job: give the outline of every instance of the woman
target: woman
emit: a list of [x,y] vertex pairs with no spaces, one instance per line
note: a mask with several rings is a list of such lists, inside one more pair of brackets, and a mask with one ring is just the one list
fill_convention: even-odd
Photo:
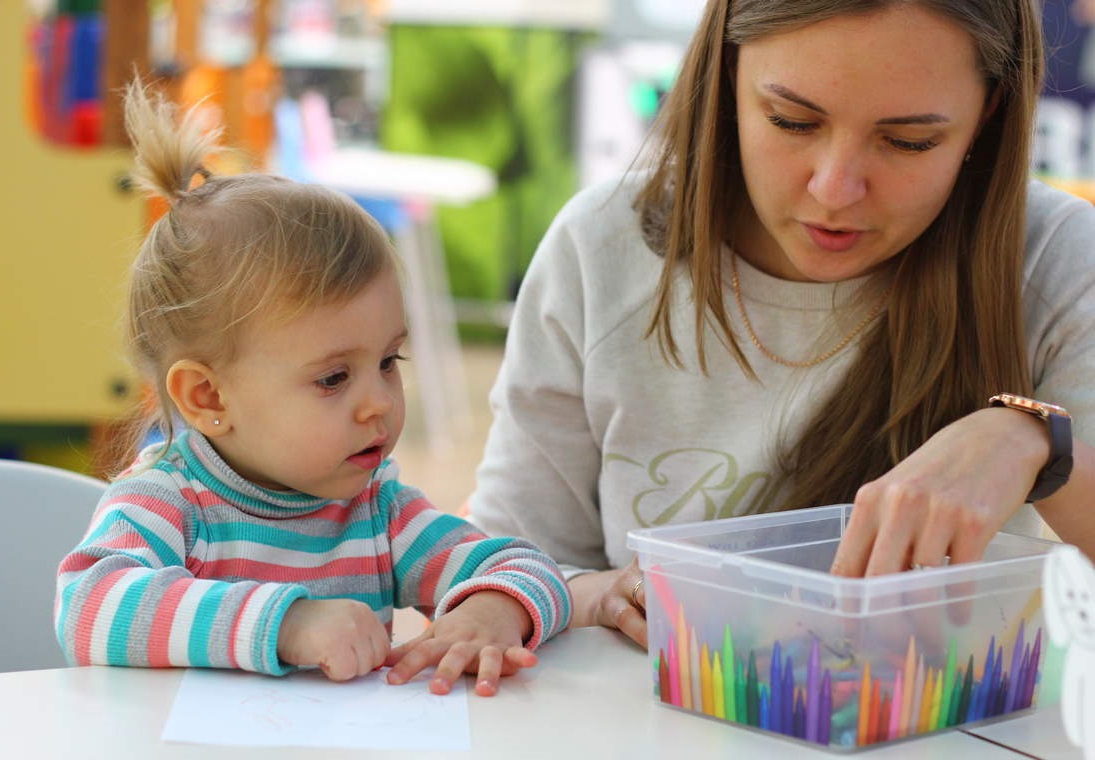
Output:
[[[1061,538],[1095,554],[1095,522],[1085,517],[1095,485],[1092,448],[1095,294],[1095,208],[1028,179],[1030,143],[1043,66],[1038,10],[1030,0],[711,0],[662,114],[653,169],[579,194],[560,214],[543,241],[524,282],[492,401],[495,418],[470,511],[486,531],[528,536],[565,566],[576,601],[573,625],[605,624],[645,644],[641,577],[624,543],[629,528],[853,501],[856,507],[832,568],[839,575],[871,575],[979,558],[991,537],[1014,516],[1027,531],[1038,529],[1019,509],[1028,498]],[[1052,402],[1072,412],[1074,430],[1059,409],[1043,418],[1003,393]]]

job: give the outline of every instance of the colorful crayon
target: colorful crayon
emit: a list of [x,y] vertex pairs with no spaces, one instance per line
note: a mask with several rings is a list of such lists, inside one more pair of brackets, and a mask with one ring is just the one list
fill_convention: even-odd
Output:
[[737,722],[744,724],[748,724],[748,708],[746,694],[746,679],[744,673],[742,661],[738,658],[735,663],[735,684],[736,718]]
[[901,718],[904,708],[903,672],[899,669],[896,673],[893,690],[894,695],[890,706],[891,714],[888,724],[887,737],[892,738],[899,738],[904,736],[901,724]]
[[735,677],[735,658],[732,634],[730,627],[726,625],[724,630],[722,660],[724,671],[724,700],[727,719],[737,720]]
[[868,661],[864,666],[860,685],[856,741],[857,746],[867,745],[867,740],[870,712],[871,686],[871,672],[870,665]]
[[825,669],[822,680],[820,698],[820,712],[819,727],[817,739],[818,743],[828,746],[830,742],[832,723],[832,683],[829,669]]
[[746,683],[747,717],[748,724],[752,726],[757,726],[759,719],[759,701],[757,671],[755,653],[750,651]]
[[785,733],[783,726],[783,710],[781,697],[783,688],[783,680],[781,668],[781,649],[779,641],[776,641],[773,646],[770,665],[769,681],[771,693],[771,704],[770,719],[771,729],[780,733]]
[[659,697],[662,702],[672,704],[671,695],[671,690],[669,682],[669,670],[664,649],[659,649],[658,662],[658,673]]
[[688,627],[685,622],[683,606],[680,606],[678,615],[677,640],[678,655],[680,666],[680,705],[686,709],[693,709],[692,688],[691,661],[688,634]]
[[936,728],[942,728],[948,725],[948,719],[954,689],[953,688],[956,664],[956,645],[953,637],[948,643],[947,659],[943,679],[943,689],[939,720],[936,723]]
[[1011,660],[1010,678],[1005,701],[1004,712],[1010,712],[1015,709],[1016,701],[1020,683],[1019,674],[1022,663],[1022,652],[1024,644],[1025,620],[1020,619],[1015,641],[1013,645],[1013,652]]
[[758,726],[763,729],[770,730],[771,726],[770,719],[770,695],[767,687],[762,685],[759,690],[758,701]]
[[794,702],[793,695],[795,691],[794,671],[792,657],[788,653],[783,669],[783,683],[781,689],[781,698],[782,712],[781,721],[782,733],[793,735],[794,725]]
[[727,719],[726,704],[726,692],[720,654],[716,651],[713,655],[712,676],[712,687],[715,717],[722,719]]
[[668,642],[668,658],[670,694],[670,703],[676,706],[682,706],[682,701],[680,687],[680,671],[679,660],[674,639],[671,637]]
[[904,691],[901,698],[901,713],[898,736],[903,737],[907,735],[909,720],[913,699],[913,691],[915,686],[916,660],[916,649],[914,636],[910,634],[905,660],[905,668],[903,674],[903,681]]
[[690,669],[691,685],[692,687],[691,692],[692,708],[698,711],[702,711],[702,686],[700,662],[700,653],[697,644],[697,638],[695,628],[690,630],[689,651],[691,659]]
[[806,740],[811,741],[817,741],[820,700],[820,663],[819,644],[816,636],[812,638],[806,673],[806,697],[805,701],[806,715]]
[[714,708],[712,676],[708,648],[705,642],[702,646],[699,656],[700,683],[701,685],[701,704],[702,712],[707,715],[714,715]]

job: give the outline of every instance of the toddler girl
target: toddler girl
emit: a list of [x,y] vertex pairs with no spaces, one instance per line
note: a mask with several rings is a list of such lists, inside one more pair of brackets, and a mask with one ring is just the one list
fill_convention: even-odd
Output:
[[[166,442],[145,448],[104,494],[85,538],[60,564],[55,609],[57,638],[74,664],[240,668],[280,676],[295,667],[319,666],[332,680],[346,680],[390,664],[389,682],[401,684],[429,666],[436,666],[430,690],[445,694],[462,672],[477,673],[477,693],[494,694],[500,677],[536,663],[534,649],[570,622],[571,598],[555,563],[526,540],[487,537],[456,516],[439,512],[417,490],[398,481],[398,467],[389,457],[403,428],[405,407],[399,366],[407,329],[393,252],[383,229],[349,198],[332,190],[268,175],[212,176],[201,164],[217,137],[200,129],[192,111],[178,122],[172,105],[134,82],[126,93],[126,124],[136,151],[135,181],[167,199],[171,209],[151,228],[132,270],[127,328],[138,368],[156,393]],[[390,646],[393,607],[414,607],[436,618],[422,635],[396,648]]]

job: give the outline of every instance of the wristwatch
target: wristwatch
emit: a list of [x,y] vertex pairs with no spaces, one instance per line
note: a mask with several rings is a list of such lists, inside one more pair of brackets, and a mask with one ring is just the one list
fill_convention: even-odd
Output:
[[1066,483],[1073,467],[1071,417],[1064,407],[1008,393],[1001,393],[990,397],[989,406],[1001,406],[1026,412],[1040,417],[1046,421],[1050,437],[1050,452],[1047,462],[1039,473],[1027,498],[1027,502],[1033,502],[1050,496]]

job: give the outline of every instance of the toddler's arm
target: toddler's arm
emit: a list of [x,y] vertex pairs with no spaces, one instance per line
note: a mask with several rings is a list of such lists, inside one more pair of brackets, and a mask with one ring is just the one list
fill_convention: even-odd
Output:
[[277,656],[277,633],[285,612],[295,600],[307,597],[306,588],[297,584],[197,579],[189,568],[202,561],[189,551],[197,539],[192,506],[156,472],[113,483],[100,502],[86,539],[60,562],[54,611],[56,634],[68,661],[77,665],[102,664],[153,667],[187,666],[235,668],[279,675],[290,671]]

